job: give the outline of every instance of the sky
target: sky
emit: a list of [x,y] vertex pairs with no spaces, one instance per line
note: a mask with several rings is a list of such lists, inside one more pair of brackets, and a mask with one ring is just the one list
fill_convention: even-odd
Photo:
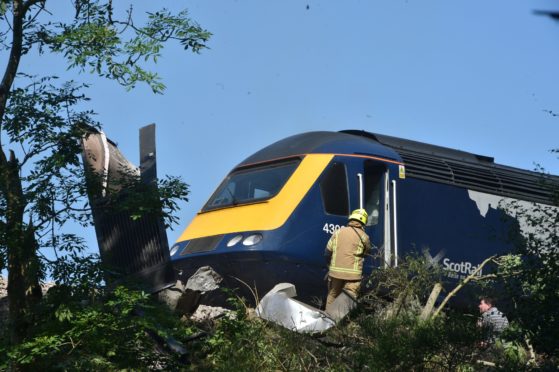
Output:
[[[155,68],[167,86],[164,95],[155,95],[144,85],[130,92],[110,81],[86,74],[67,73],[60,60],[32,56],[22,61],[21,70],[72,76],[92,85],[87,94],[105,132],[132,162],[139,163],[138,129],[146,124],[156,123],[158,173],[180,176],[190,185],[190,200],[179,213],[179,225],[167,232],[171,246],[228,172],[242,160],[263,147],[286,137],[307,131],[357,129],[409,139],[494,157],[497,163],[525,169],[534,169],[536,162],[553,174],[559,174],[559,159],[549,151],[559,145],[559,90],[559,23],[548,17],[533,14],[534,10],[559,10],[559,1],[406,0],[359,1],[275,0],[207,0],[185,1],[157,1],[158,6],[176,10],[188,8],[190,17],[213,34],[206,49],[197,55],[172,45],[166,48]],[[136,9],[156,9],[151,1],[134,1]],[[95,244],[95,236],[92,229],[85,236]]]

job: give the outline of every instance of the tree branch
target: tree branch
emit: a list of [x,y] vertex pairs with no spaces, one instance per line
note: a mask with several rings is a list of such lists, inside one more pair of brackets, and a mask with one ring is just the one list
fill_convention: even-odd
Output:
[[25,14],[29,9],[29,8],[38,3],[41,2],[43,3],[42,8],[44,8],[44,4],[46,0],[27,0],[23,5],[23,17]]
[[[9,31],[13,31],[13,28],[10,22],[8,17],[7,17],[5,13],[3,17],[6,22],[6,23],[8,26]],[[10,32],[6,32],[6,36],[8,33]]]
[[[45,6],[45,2],[43,1],[40,8],[39,9],[33,16],[32,18],[25,23],[25,26],[27,26],[33,23],[41,13],[41,12],[46,11]],[[47,11],[47,13],[48,13],[50,14],[51,13]],[[30,4],[33,5],[35,4]]]
[[[23,21],[26,9],[21,0],[13,0],[13,19],[12,46],[8,62],[0,86],[0,130],[1,130],[9,93],[17,72],[22,52],[23,32]],[[28,3],[31,1],[35,2],[39,0],[29,0]]]
[[421,314],[420,317],[421,320],[427,320],[429,317],[435,304],[436,300],[438,297],[442,289],[442,284],[438,282],[434,284],[434,286],[426,304],[423,309]]
[[486,259],[478,266],[476,270],[465,279],[445,297],[445,298],[433,314],[432,319],[436,318],[441,311],[449,300],[462,288],[477,275],[486,264],[493,260],[496,256],[495,255]]

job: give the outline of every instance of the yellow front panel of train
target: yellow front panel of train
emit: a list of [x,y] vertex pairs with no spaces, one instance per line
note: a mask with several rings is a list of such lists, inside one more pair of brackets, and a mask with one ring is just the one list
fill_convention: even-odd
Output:
[[177,241],[188,240],[206,236],[256,230],[271,230],[276,229],[283,225],[334,156],[330,154],[311,154],[306,156],[281,190],[276,196],[263,202],[238,206],[211,211],[199,213],[181,235]]

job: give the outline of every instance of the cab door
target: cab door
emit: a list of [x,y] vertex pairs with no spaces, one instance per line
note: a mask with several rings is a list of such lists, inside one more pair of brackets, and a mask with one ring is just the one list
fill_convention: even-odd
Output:
[[362,208],[366,210],[369,216],[365,229],[370,238],[373,245],[373,249],[365,260],[364,267],[365,275],[369,274],[373,268],[380,268],[385,266],[386,256],[385,248],[388,247],[390,253],[390,231],[385,228],[390,225],[387,219],[389,211],[388,176],[388,170],[385,163],[371,159],[355,158],[351,162],[350,180],[351,198],[351,210]]

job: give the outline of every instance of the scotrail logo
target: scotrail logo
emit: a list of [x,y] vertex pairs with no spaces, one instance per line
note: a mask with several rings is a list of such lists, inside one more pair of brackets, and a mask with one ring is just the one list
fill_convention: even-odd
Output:
[[[453,271],[460,274],[466,274],[470,275],[474,273],[478,269],[479,265],[477,267],[470,262],[453,262],[446,258],[443,261],[443,268],[448,271]],[[477,277],[482,275],[482,270],[480,270],[476,273]]]
[[[447,258],[443,258],[442,263],[443,269],[447,271],[449,277],[456,278],[465,278],[465,276],[473,274],[477,270],[479,266],[474,265],[470,262],[464,261],[458,262],[454,262]],[[426,248],[423,253],[427,260],[429,266],[433,266],[438,265],[441,260],[445,255],[445,251],[443,249],[433,257]],[[476,276],[482,276],[482,270],[479,270],[476,274]]]

